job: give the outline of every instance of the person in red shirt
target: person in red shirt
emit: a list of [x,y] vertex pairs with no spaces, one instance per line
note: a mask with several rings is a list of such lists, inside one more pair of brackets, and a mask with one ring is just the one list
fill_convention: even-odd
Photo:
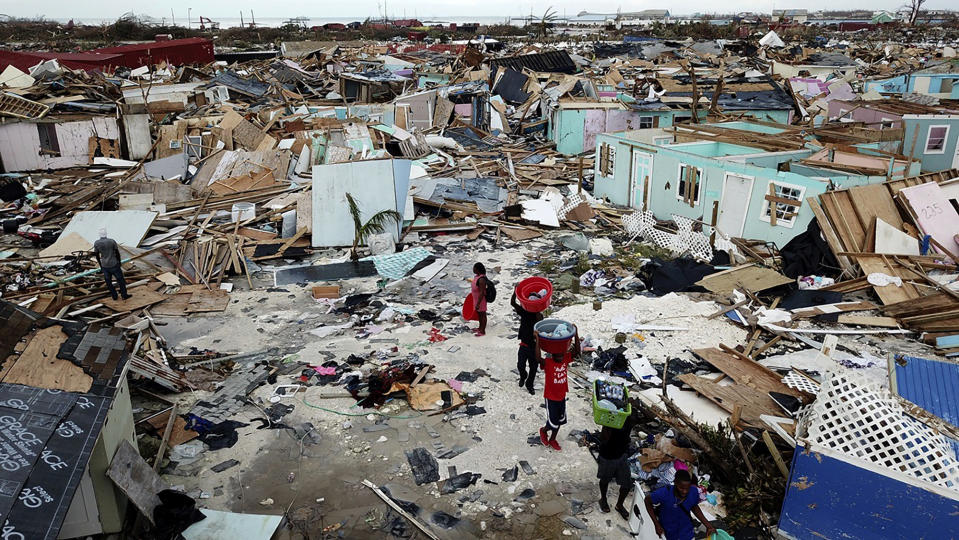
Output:
[[546,424],[539,431],[542,444],[557,451],[562,451],[556,439],[560,426],[567,423],[566,412],[566,396],[568,389],[568,364],[572,361],[574,353],[579,355],[580,349],[580,340],[575,326],[576,332],[571,343],[571,349],[562,354],[549,353],[544,360],[537,339],[536,356],[541,366],[545,378],[544,396],[546,404]]

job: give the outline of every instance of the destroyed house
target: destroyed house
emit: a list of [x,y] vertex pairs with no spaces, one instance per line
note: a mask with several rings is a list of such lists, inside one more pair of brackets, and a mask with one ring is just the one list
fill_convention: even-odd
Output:
[[863,82],[863,92],[874,91],[887,95],[919,94],[941,99],[959,99],[959,63],[954,59],[908,74],[903,74],[890,78],[867,80]]
[[[692,82],[687,75],[660,78],[665,94],[656,99],[635,98],[619,93],[615,99],[561,98],[556,108],[550,112],[549,137],[556,143],[558,152],[569,156],[593,150],[597,134],[639,129],[668,127],[691,122],[693,115],[693,101]],[[697,81],[698,100],[695,115],[701,120],[707,117],[715,99],[715,108],[720,111],[785,125],[791,121],[794,109],[794,101],[778,84],[766,78],[752,80],[742,77],[738,79],[724,79],[719,95],[714,97],[717,80],[705,78]]]
[[351,102],[371,103],[389,101],[402,94],[405,83],[410,82],[408,78],[397,75],[385,69],[371,69],[366,71],[358,72],[342,73],[339,77],[339,94],[343,96],[346,101]]
[[57,114],[34,120],[26,119],[17,119],[0,124],[0,170],[7,172],[60,169],[97,164],[97,158],[111,158],[118,159],[128,157],[123,130],[127,127],[141,139],[150,140],[148,123],[125,126],[114,116],[94,116],[82,114]]
[[[0,435],[3,441],[4,464],[0,471],[0,519],[4,524],[4,534],[9,538],[49,539],[82,537],[121,532],[126,515],[127,499],[108,477],[107,471],[117,450],[124,441],[135,445],[133,416],[126,376],[128,349],[123,329],[49,319],[25,308],[0,299],[0,358],[4,359],[0,375]],[[41,299],[33,304],[49,303],[50,299]],[[16,444],[28,440],[35,444]]]
[[923,172],[934,172],[959,167],[959,108],[935,105],[927,105],[894,99],[885,99],[876,101],[850,101],[836,100],[829,103],[829,117],[840,122],[853,122],[860,123],[866,127],[891,132],[898,132],[897,146],[894,150],[920,161]]
[[709,223],[714,214],[717,226],[725,235],[769,241],[781,246],[805,229],[814,216],[805,200],[835,187],[847,187],[882,182],[888,173],[897,178],[918,172],[918,163],[868,147],[846,147],[838,149],[808,143],[771,124],[733,122],[725,124],[682,127],[673,131],[679,143],[658,145],[640,142],[633,131],[597,135],[594,165],[594,196],[607,199],[614,204],[651,211],[657,219],[669,220],[674,214]]
[[804,77],[824,77],[836,73],[841,73],[845,75],[855,73],[857,65],[852,59],[842,53],[832,52],[818,52],[807,55],[791,55],[789,63],[773,59],[770,62],[770,72],[783,78]]

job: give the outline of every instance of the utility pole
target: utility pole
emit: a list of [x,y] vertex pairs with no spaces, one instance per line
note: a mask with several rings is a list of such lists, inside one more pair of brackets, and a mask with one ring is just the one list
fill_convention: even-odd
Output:
[[176,26],[175,20],[175,16],[173,8],[171,8],[171,14],[172,26]]
[[192,28],[192,17],[191,12],[192,14],[192,8],[188,8],[188,29]]

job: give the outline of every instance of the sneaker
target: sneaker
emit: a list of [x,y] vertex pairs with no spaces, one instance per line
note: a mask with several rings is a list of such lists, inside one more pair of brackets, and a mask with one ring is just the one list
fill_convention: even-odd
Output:
[[485,336],[485,332],[476,331],[475,333],[474,331],[474,336],[478,337],[482,337]]
[[112,300],[117,301],[119,298],[119,296],[115,295],[113,295],[111,296]]
[[628,521],[629,519],[629,511],[622,506],[618,504],[615,508],[618,513],[620,514],[623,519]]
[[599,504],[600,510],[604,513],[609,513],[610,511],[610,507],[608,503],[605,499],[600,499]]
[[561,448],[559,444],[556,440],[550,440],[549,442],[548,440],[548,444],[553,450],[557,451],[561,451]]
[[518,385],[519,387],[523,387],[524,386],[526,381],[526,377],[525,376],[521,376],[519,380],[519,384]]
[[544,446],[550,446],[549,440],[546,431],[545,427],[541,427],[539,430],[540,438],[541,441]]
[[132,298],[132,295],[126,294],[128,295],[124,295],[121,297],[125,300]]
[[530,395],[535,395],[535,392],[533,387],[529,386],[525,387]]

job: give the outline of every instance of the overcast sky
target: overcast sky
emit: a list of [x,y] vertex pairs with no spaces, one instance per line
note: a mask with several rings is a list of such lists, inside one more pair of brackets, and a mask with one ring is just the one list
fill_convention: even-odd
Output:
[[[45,0],[41,2],[28,2],[16,0],[0,0],[0,14],[25,17],[42,16],[49,18],[115,18],[127,10],[156,17],[169,17],[171,7],[176,17],[185,19],[189,7],[194,17],[201,15],[213,18],[238,17],[241,8],[247,17],[251,8],[257,17],[353,17],[360,19],[382,13],[382,0],[356,0],[345,2],[298,0],[284,0],[280,2],[268,2],[244,0],[170,0],[163,2],[152,0],[128,0],[121,2],[98,0]],[[882,9],[895,10],[903,5],[904,0],[848,0],[840,3],[824,0],[761,1],[731,0],[720,2],[712,0],[675,0],[660,3],[644,2],[624,2],[612,0],[550,0],[546,1],[482,0],[458,0],[454,2],[438,0],[387,1],[387,9],[390,16],[429,17],[456,16],[515,16],[533,13],[539,15],[551,6],[561,14],[573,15],[585,9],[592,12],[609,13],[657,8],[664,8],[677,15],[683,14],[743,11],[768,12],[775,8],[838,9]],[[929,0],[924,7],[928,9],[942,9],[955,8],[954,0]]]

